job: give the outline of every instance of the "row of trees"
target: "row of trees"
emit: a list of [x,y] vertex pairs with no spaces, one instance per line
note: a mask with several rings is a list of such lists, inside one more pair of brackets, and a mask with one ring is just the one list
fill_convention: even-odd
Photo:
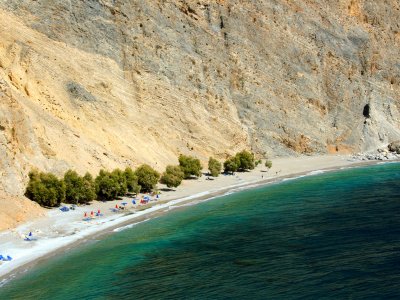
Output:
[[[229,157],[223,164],[224,168],[224,173],[228,173],[226,174],[237,172],[237,171],[242,172],[253,169],[259,164],[263,161],[259,160],[255,160],[255,158],[254,153],[245,150],[240,152],[239,152],[234,156]],[[266,160],[265,165],[268,169],[272,167],[272,163],[270,160]]]
[[229,158],[224,162],[224,172],[227,173],[233,173],[237,171],[242,171],[251,170],[255,168],[256,164],[254,156],[254,154],[248,151],[243,151],[236,154],[236,155]]
[[[100,200],[111,200],[124,195],[128,192],[133,193],[146,192],[150,192],[154,190],[158,182],[166,185],[170,188],[176,187],[180,185],[184,179],[196,178],[201,176],[202,166],[199,159],[191,156],[180,155],[178,160],[180,165],[168,165],[165,171],[161,174],[148,165],[144,164],[140,166],[134,171],[129,167],[124,170],[116,169],[110,172],[101,169],[95,180],[89,172],[82,176],[72,170],[67,171],[62,179],[58,179],[54,174],[35,171],[29,172],[29,182],[25,194],[30,199],[39,203],[40,205],[49,207],[58,206],[63,202],[74,204],[83,203],[88,203],[96,198]],[[226,160],[223,165],[225,173],[232,173],[238,171],[243,171],[254,168],[260,161],[255,161],[253,153],[246,151],[242,151],[231,157]],[[221,172],[222,168],[222,163],[211,157],[208,163],[209,174],[214,177],[218,176]]]

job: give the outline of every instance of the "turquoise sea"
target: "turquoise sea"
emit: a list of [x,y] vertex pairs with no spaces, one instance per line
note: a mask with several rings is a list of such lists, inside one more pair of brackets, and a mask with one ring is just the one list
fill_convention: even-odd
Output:
[[225,196],[193,206],[181,208],[165,215],[95,241],[91,241],[48,260],[0,288],[0,299],[225,299],[400,299],[400,164],[394,163],[330,172],[278,183]]

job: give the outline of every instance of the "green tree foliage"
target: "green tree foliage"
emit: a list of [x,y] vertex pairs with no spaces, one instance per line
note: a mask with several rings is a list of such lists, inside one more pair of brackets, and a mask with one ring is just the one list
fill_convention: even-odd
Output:
[[226,160],[223,165],[224,165],[224,172],[227,173],[232,173],[236,172],[239,168],[240,164],[240,161],[237,156],[233,156],[235,157],[231,157]]
[[109,172],[104,170],[100,170],[99,175],[96,177],[95,182],[95,188],[96,194],[98,199],[105,200],[110,200],[115,199],[118,195],[119,190],[119,186],[117,181],[115,177]]
[[127,183],[125,173],[119,169],[116,169],[111,172],[105,171],[106,170],[101,170],[95,180],[95,188],[97,197],[102,200],[111,200],[116,198],[116,197],[125,195],[127,191]]
[[270,168],[272,167],[272,161],[268,160],[266,160],[265,165],[265,167]]
[[130,192],[137,193],[139,193],[141,189],[141,187],[138,183],[138,177],[130,167],[127,167],[124,172],[127,186],[127,190]]
[[66,202],[68,203],[72,203],[76,204],[80,203],[80,202],[84,188],[83,179],[76,172],[72,170],[68,170],[64,175],[64,179],[66,190]]
[[64,180],[66,188],[66,203],[72,203],[76,204],[81,203],[87,203],[91,201],[95,198],[95,189],[93,179],[91,175],[87,173],[82,177],[78,175],[75,171],[69,170],[64,175]]
[[65,200],[65,185],[63,180],[59,180],[54,174],[33,171],[29,173],[29,182],[25,194],[26,197],[38,203],[42,206],[46,206],[50,207],[59,206],[61,202]]
[[174,187],[178,187],[181,183],[184,177],[184,173],[181,168],[180,166],[174,166],[170,165],[166,167],[166,171],[162,174],[162,176],[159,183],[166,184],[168,188]]
[[148,192],[152,191],[155,187],[158,181],[159,181],[160,175],[158,172],[148,165],[144,164],[140,166],[135,170],[135,174],[138,178],[138,183],[141,187],[142,191],[147,192]]
[[224,172],[227,173],[232,173],[238,171],[240,171],[251,170],[255,168],[256,164],[254,157],[254,154],[248,151],[245,150],[238,153],[234,156],[227,159],[224,163]]
[[95,199],[96,197],[95,182],[94,184],[93,176],[89,173],[87,171],[83,177],[84,190],[85,189],[83,200],[86,204],[87,203]]
[[196,158],[191,156],[180,155],[179,158],[179,164],[181,168],[184,173],[184,178],[186,179],[192,177],[190,176],[194,176],[198,177],[202,175],[201,174],[202,167],[199,159]]
[[208,168],[210,172],[211,176],[216,177],[218,177],[221,172],[222,166],[222,164],[217,160],[211,157],[210,156],[208,163]]
[[122,196],[126,194],[127,190],[127,183],[126,179],[125,174],[122,170],[118,169],[116,169],[111,172],[111,175],[114,179],[117,184],[117,194],[118,196]]
[[244,150],[236,154],[236,158],[237,157],[239,161],[239,165],[238,169],[242,171],[247,170],[251,170],[255,168],[255,163],[254,154],[248,151]]

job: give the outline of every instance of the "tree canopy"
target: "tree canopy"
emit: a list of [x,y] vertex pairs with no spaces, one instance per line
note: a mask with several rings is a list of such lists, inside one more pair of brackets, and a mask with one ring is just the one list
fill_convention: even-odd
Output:
[[117,184],[117,194],[118,196],[122,196],[126,194],[127,190],[127,183],[126,179],[125,174],[122,170],[118,169],[114,169],[111,173],[111,175],[114,179]]
[[228,158],[224,163],[224,172],[227,173],[232,173],[238,171],[242,171],[251,170],[255,168],[256,164],[255,160],[254,155],[253,153],[245,150],[242,151],[235,154],[237,155]]
[[179,165],[184,173],[184,178],[187,179],[191,177],[191,176],[195,176],[197,177],[201,176],[201,172],[202,168],[200,161],[200,160],[192,156],[180,155],[179,158]]
[[210,172],[211,176],[216,177],[218,177],[221,172],[222,166],[222,164],[217,160],[211,157],[210,156],[208,163],[208,168]]
[[149,192],[153,190],[159,180],[160,176],[160,174],[150,166],[146,164],[144,164],[140,166],[135,170],[135,175],[136,175],[138,179],[138,183],[141,187],[141,190],[145,192]]
[[33,171],[29,173],[29,180],[28,185],[26,189],[25,196],[30,199],[36,202],[42,206],[46,206],[50,207],[59,206],[61,202],[65,200],[65,193],[66,189],[63,180],[59,180],[56,176],[50,173],[46,173],[42,172]]
[[66,196],[65,201],[68,203],[78,204],[79,203],[87,203],[93,200],[96,196],[94,182],[92,177],[88,172],[82,177],[78,175],[76,171],[70,170],[64,174],[64,181],[66,189]]
[[83,177],[83,181],[85,189],[85,195],[83,199],[86,203],[91,201],[95,199],[96,198],[95,185],[93,177],[90,173],[86,172],[84,176]]
[[139,193],[141,189],[141,187],[138,183],[138,177],[133,170],[129,167],[127,167],[124,172],[125,177],[127,186],[127,190],[130,192],[137,193]]
[[[179,155],[179,166],[168,165],[160,178],[160,174],[150,166],[146,164],[141,165],[134,171],[128,166],[124,171],[117,169],[110,171],[101,170],[95,179],[87,172],[83,177],[73,170],[68,170],[64,175],[64,179],[58,179],[54,174],[35,171],[29,172],[29,182],[26,189],[25,196],[43,206],[58,206],[63,201],[76,204],[87,203],[94,199],[109,200],[125,195],[127,191],[137,193],[141,191],[146,192],[152,191],[156,186],[158,181],[170,188],[179,186],[183,179],[191,178],[193,176],[201,176],[202,167],[199,159],[192,156]],[[261,160],[255,161],[254,154],[248,151],[244,150],[229,158],[223,163],[224,172],[229,173],[254,169]],[[222,167],[221,162],[211,157],[209,157],[208,166],[211,176],[215,177],[220,174]],[[272,162],[268,160],[264,164],[268,168],[272,168]]]
[[237,160],[238,158],[239,164],[238,169],[242,171],[249,170],[251,170],[255,168],[255,163],[254,154],[248,151],[244,150],[236,154]]
[[120,191],[119,185],[115,176],[112,176],[111,172],[106,171],[101,169],[98,175],[95,180],[95,187],[97,198],[101,200],[110,200],[114,199],[118,196],[118,192]]
[[232,173],[236,172],[239,169],[240,161],[237,156],[232,156],[234,157],[229,157],[224,163],[224,172],[227,173]]
[[184,173],[181,168],[180,166],[174,166],[170,165],[166,167],[166,171],[162,174],[162,176],[159,183],[166,184],[168,188],[174,187],[178,187],[181,183],[184,177]]

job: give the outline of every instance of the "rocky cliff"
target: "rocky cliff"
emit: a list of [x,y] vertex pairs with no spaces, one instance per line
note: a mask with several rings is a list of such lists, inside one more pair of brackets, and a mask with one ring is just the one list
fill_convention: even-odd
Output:
[[220,158],[244,148],[249,148],[263,156],[329,153],[347,153],[367,150],[400,138],[400,3],[395,0],[310,0],[218,1],[68,0],[0,0],[0,163],[1,187],[6,193],[22,194],[27,172],[33,167],[61,174],[68,168],[95,172],[102,168],[148,163],[159,169],[170,163],[176,163],[176,156],[180,153],[196,155],[206,160],[210,154]]

